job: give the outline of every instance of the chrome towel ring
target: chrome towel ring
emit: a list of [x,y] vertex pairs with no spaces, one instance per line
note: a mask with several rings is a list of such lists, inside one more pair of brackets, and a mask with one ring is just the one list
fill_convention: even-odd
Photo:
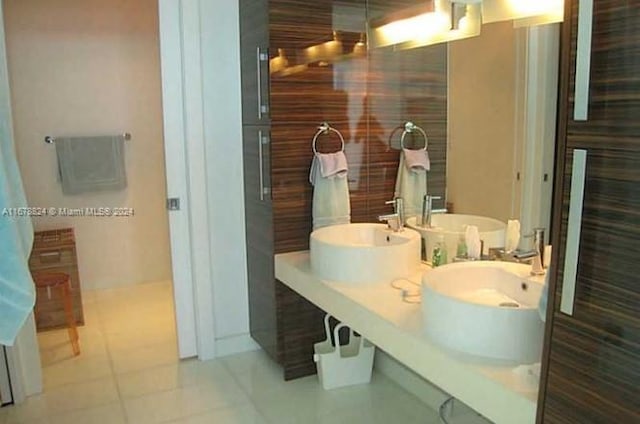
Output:
[[341,152],[344,152],[345,144],[344,138],[340,132],[332,127],[326,122],[323,122],[318,128],[318,130],[314,136],[312,143],[312,147],[314,154],[319,154],[316,147],[316,143],[319,136],[327,134],[330,132],[334,132],[339,136],[341,143]]
[[428,138],[426,133],[423,129],[412,122],[410,120],[404,124],[404,130],[401,137],[401,148],[404,149],[406,148],[404,142],[405,138],[407,134],[411,134],[417,131],[424,137],[424,147],[421,149],[426,151],[428,146]]

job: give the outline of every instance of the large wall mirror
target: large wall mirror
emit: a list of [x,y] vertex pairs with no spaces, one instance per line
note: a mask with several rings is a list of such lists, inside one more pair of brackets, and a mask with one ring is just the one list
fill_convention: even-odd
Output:
[[527,28],[514,28],[513,23],[508,21],[482,26],[482,33],[476,37],[449,43],[448,52],[449,64],[447,166],[447,199],[454,204],[457,212],[492,217],[505,222],[509,219],[521,219],[524,232],[530,232],[532,228],[549,226],[553,177],[553,159],[555,138],[558,53],[558,24]]
[[[431,167],[428,177],[428,193],[443,198],[433,206],[438,210],[451,203],[454,213],[486,216],[505,222],[509,219],[521,219],[523,234],[538,226],[548,227],[551,204],[555,131],[558,55],[558,24],[515,28],[512,20],[483,25],[480,35],[457,41],[410,49],[392,46],[365,49],[374,23],[407,8],[412,10],[425,3],[414,0],[342,0],[309,6],[313,19],[303,27],[294,26],[304,13],[292,14],[291,0],[277,0],[271,6],[272,34],[271,87],[274,183],[274,196],[288,192],[293,180],[299,180],[305,191],[300,203],[308,206],[311,196],[305,173],[311,157],[310,140],[320,122],[327,121],[344,135],[348,166],[353,221],[370,221],[390,210],[385,201],[393,197],[398,164],[402,125],[409,120],[424,129],[428,136]],[[319,141],[319,150],[329,152],[340,148],[336,138]],[[418,136],[408,138],[408,147],[418,148],[425,142]]]

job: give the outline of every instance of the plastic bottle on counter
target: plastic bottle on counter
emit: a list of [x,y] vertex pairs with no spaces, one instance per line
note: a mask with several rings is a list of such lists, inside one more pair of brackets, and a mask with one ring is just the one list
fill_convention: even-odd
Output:
[[444,239],[444,235],[438,235],[438,240],[433,250],[432,255],[432,266],[435,267],[443,265],[447,263],[447,249],[446,244]]
[[466,259],[468,257],[468,253],[465,236],[464,233],[461,233],[458,240],[457,245],[456,254],[456,258],[462,259]]

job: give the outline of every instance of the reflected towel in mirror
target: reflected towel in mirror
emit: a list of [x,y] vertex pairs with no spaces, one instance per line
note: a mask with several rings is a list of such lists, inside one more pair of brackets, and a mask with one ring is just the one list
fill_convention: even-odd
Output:
[[414,149],[403,149],[403,151],[405,158],[406,167],[413,171],[422,171],[420,170],[429,171],[430,169],[430,161],[428,151],[424,149],[412,150]]
[[405,219],[422,214],[422,204],[424,196],[427,194],[427,175],[426,170],[420,167],[408,168],[405,150],[400,154],[400,159],[396,181],[394,196],[402,198],[404,202]]

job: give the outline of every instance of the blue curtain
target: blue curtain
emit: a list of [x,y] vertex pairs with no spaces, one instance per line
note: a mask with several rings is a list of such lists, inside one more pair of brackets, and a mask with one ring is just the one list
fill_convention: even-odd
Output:
[[30,217],[20,216],[20,209],[27,205],[17,161],[11,127],[10,97],[4,43],[3,19],[0,1],[0,344],[12,346],[16,336],[33,308],[35,300],[35,289],[28,266],[28,258],[33,244],[33,229]]

